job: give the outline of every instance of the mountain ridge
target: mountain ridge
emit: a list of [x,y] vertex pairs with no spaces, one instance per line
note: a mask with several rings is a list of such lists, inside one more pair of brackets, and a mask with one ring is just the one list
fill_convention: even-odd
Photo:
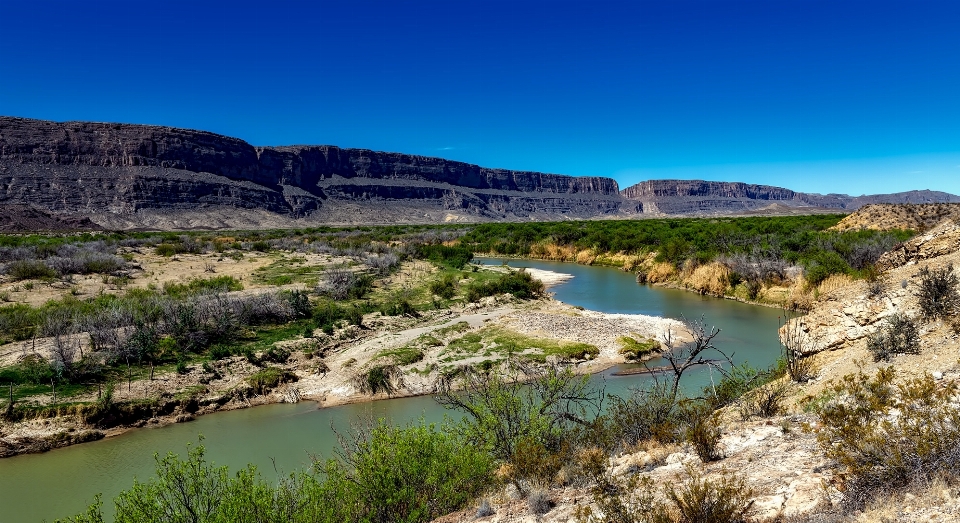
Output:
[[49,223],[85,224],[83,217],[104,228],[155,228],[162,229],[279,227],[315,224],[478,222],[714,215],[746,213],[819,212],[851,210],[866,203],[960,202],[960,197],[930,190],[862,197],[800,193],[780,187],[732,182],[710,182],[698,180],[650,180],[622,189],[612,177],[573,176],[485,167],[441,158],[325,145],[255,146],[240,139],[205,131],[150,125],[86,122],[59,122],[0,116],[0,206],[24,206],[59,218]]

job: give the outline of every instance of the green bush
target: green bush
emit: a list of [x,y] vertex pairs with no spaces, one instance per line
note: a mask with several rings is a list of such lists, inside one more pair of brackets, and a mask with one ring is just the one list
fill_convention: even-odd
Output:
[[520,299],[536,299],[545,295],[545,287],[541,281],[533,278],[530,274],[522,270],[504,274],[495,280],[483,282],[473,282],[467,288],[467,299],[472,302],[476,302],[484,297],[509,293]]
[[160,256],[169,257],[176,255],[179,251],[176,245],[167,243],[160,243],[155,248],[155,253]]
[[871,500],[884,497],[912,486],[920,486],[938,477],[953,481],[960,479],[960,412],[953,403],[958,390],[956,382],[937,382],[930,374],[894,384],[895,372],[892,367],[881,368],[872,379],[864,374],[849,375],[831,389],[829,399],[819,408],[818,415],[821,427],[817,437],[826,455],[846,468],[851,478],[846,483],[845,497],[853,509],[861,508]]
[[330,460],[321,468],[327,478],[322,486],[326,492],[337,493],[336,497],[331,496],[330,521],[363,522],[427,522],[461,508],[494,483],[494,462],[490,455],[468,441],[429,425],[416,425],[397,429],[381,422],[372,431],[369,437],[347,452],[345,462]]
[[6,269],[6,273],[15,281],[30,279],[45,279],[57,277],[57,272],[40,260],[18,260],[9,263]]
[[170,283],[164,283],[163,292],[169,296],[180,298],[195,294],[207,292],[212,293],[226,292],[243,290],[243,286],[241,282],[232,276],[219,276],[210,278],[195,278],[184,284]]
[[460,270],[473,259],[473,251],[469,248],[458,246],[432,245],[418,245],[416,255],[420,259],[427,259],[438,265],[453,269]]
[[298,379],[295,374],[280,368],[274,367],[267,367],[248,377],[246,380],[256,394],[264,394],[283,383],[294,382]]
[[432,293],[446,299],[451,299],[456,295],[457,285],[457,281],[454,275],[450,274],[446,274],[439,280],[434,281],[430,283],[429,288]]

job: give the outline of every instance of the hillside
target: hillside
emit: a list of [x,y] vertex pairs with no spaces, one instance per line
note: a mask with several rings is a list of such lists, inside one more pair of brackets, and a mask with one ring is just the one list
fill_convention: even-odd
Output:
[[840,231],[867,229],[883,230],[900,229],[905,229],[917,231],[925,231],[934,227],[946,219],[960,217],[960,204],[954,203],[928,203],[926,204],[872,204],[864,206],[842,220],[832,229]]

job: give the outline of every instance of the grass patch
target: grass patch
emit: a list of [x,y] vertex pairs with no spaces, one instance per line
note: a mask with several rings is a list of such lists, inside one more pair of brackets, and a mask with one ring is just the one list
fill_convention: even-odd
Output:
[[449,326],[437,329],[432,333],[441,337],[445,337],[454,334],[465,332],[471,328],[468,322],[462,321]]
[[420,349],[409,346],[396,349],[381,351],[376,357],[376,359],[387,358],[391,359],[395,364],[400,366],[409,365],[422,361],[425,356],[424,352]]
[[246,381],[253,389],[256,394],[263,394],[283,383],[296,382],[297,378],[294,374],[286,370],[276,367],[267,367],[248,377]]
[[642,341],[629,336],[622,336],[616,340],[621,345],[620,354],[623,354],[628,361],[636,361],[653,352],[659,350],[661,346],[658,341],[651,339],[647,339]]
[[509,355],[521,354],[537,361],[545,361],[547,356],[556,356],[566,359],[590,359],[599,354],[599,349],[595,346],[590,344],[540,338],[535,338],[493,327],[488,327],[474,333],[467,334],[450,342],[445,353],[476,354],[482,351],[484,356],[491,356],[497,353]]
[[302,283],[312,287],[318,284],[320,275],[324,272],[324,266],[302,265],[306,259],[302,257],[281,257],[271,263],[254,271],[253,278],[255,282],[267,285],[277,286],[295,283]]

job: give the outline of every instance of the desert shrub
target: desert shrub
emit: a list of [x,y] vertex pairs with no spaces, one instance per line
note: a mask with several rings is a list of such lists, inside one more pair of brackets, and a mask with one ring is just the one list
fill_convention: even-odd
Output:
[[290,358],[291,353],[289,349],[275,347],[271,347],[262,353],[259,359],[261,363],[265,362],[283,364]]
[[548,513],[552,507],[552,504],[549,495],[546,491],[536,489],[529,494],[527,499],[528,507],[530,513],[538,516]]
[[[589,505],[580,506],[575,513],[578,523],[744,523],[750,514],[753,503],[750,498],[753,494],[742,479],[725,471],[716,479],[708,479],[691,466],[686,466],[680,480],[660,487],[648,477],[637,475],[615,477],[601,467],[596,468],[595,480],[590,492],[596,510]],[[663,496],[656,496],[659,489]]]
[[160,256],[169,257],[176,255],[178,253],[178,249],[176,245],[167,243],[162,243],[155,246],[155,253]]
[[37,324],[39,323],[38,311],[32,307],[24,304],[14,304],[0,307],[0,339],[6,338],[18,341],[28,339],[35,333]]
[[498,279],[484,282],[473,282],[467,288],[467,299],[473,303],[484,297],[509,293],[520,299],[533,299],[542,297],[545,293],[545,287],[541,281],[533,278],[530,274],[522,270],[502,275]]
[[754,417],[759,417],[766,418],[778,415],[783,409],[783,404],[789,393],[786,383],[778,380],[754,388],[745,393],[739,402],[739,411],[741,416],[744,420]]
[[413,305],[408,300],[402,299],[395,299],[386,302],[380,305],[379,312],[385,316],[405,316],[418,317],[419,313]]
[[553,366],[539,367],[515,360],[502,370],[483,373],[471,367],[461,367],[456,375],[442,378],[438,383],[438,395],[434,398],[446,408],[462,411],[466,414],[456,429],[465,439],[476,442],[489,450],[496,459],[508,461],[514,456],[518,444],[539,444],[551,452],[557,452],[574,426],[585,424],[598,414],[603,392],[591,388],[586,377],[574,375],[571,369]]
[[388,365],[375,365],[355,376],[354,382],[360,392],[366,394],[375,395],[381,392],[391,395],[403,386],[403,378],[402,371],[395,365],[386,364]]
[[775,379],[778,374],[777,368],[763,370],[755,368],[746,363],[732,367],[723,375],[719,381],[704,388],[702,396],[712,409],[716,410],[736,403],[747,393]]
[[400,265],[400,257],[392,252],[374,256],[368,256],[365,260],[365,264],[377,273],[381,275],[385,275],[390,273]]
[[719,443],[721,435],[718,419],[714,413],[707,405],[699,404],[692,404],[682,409],[682,416],[686,423],[683,432],[684,440],[692,446],[697,454],[704,463],[721,459],[722,455],[719,450]]
[[919,330],[916,322],[903,314],[895,314],[889,318],[885,326],[881,327],[867,338],[867,349],[873,355],[874,361],[889,361],[894,354],[920,354],[920,339]]
[[57,276],[56,271],[40,260],[31,260],[20,260],[14,261],[8,264],[5,269],[6,274],[16,281],[30,279],[38,279],[53,278]]
[[327,478],[322,485],[326,492],[336,495],[326,498],[332,517],[319,519],[323,521],[370,522],[426,522],[461,508],[494,483],[494,462],[488,454],[470,442],[448,432],[438,430],[432,425],[414,425],[403,428],[392,427],[381,422],[366,436],[351,439],[360,441],[354,446],[345,446],[341,460],[327,461],[321,468]]
[[666,497],[671,503],[675,515],[671,519],[677,523],[737,523],[744,522],[754,503],[750,500],[752,493],[742,479],[735,476],[725,475],[716,480],[707,479],[693,467],[687,466],[685,473],[686,477],[682,482],[669,484],[665,489]]
[[846,261],[837,253],[832,251],[821,251],[811,258],[807,266],[805,277],[808,285],[814,287],[818,285],[830,276],[834,274],[845,274],[850,268]]
[[281,291],[280,296],[288,302],[293,313],[296,318],[307,318],[311,316],[313,312],[307,293],[300,290],[295,290],[293,291]]
[[568,441],[564,440],[555,448],[549,448],[541,442],[529,437],[520,439],[516,444],[507,468],[508,472],[506,478],[520,488],[521,492],[529,491],[531,487],[548,487],[553,484],[557,475],[566,464],[572,461],[574,454],[573,446]]
[[432,293],[446,299],[451,299],[456,295],[457,283],[455,276],[451,274],[446,274],[440,279],[430,283],[429,288]]
[[669,385],[664,382],[656,382],[634,390],[627,397],[610,396],[605,413],[595,419],[584,436],[585,441],[591,441],[611,452],[652,438],[661,442],[676,442],[682,419],[676,398],[672,395]]
[[918,304],[920,308],[922,317],[926,320],[944,318],[956,312],[960,301],[960,289],[958,289],[958,278],[953,272],[953,265],[951,264],[946,267],[931,271],[927,266],[919,270],[919,288],[917,292]]
[[873,378],[863,374],[849,375],[832,388],[833,398],[819,409],[818,415],[822,428],[817,437],[827,456],[839,462],[850,474],[845,493],[846,499],[851,508],[860,508],[870,500],[912,486],[920,486],[938,477],[956,478],[960,465],[960,412],[953,402],[958,391],[957,384],[937,382],[931,375],[906,380],[898,385],[894,383],[895,372],[891,366],[879,370]]
[[438,265],[458,270],[462,268],[473,259],[473,253],[471,249],[465,247],[455,246],[448,246],[440,244],[433,244],[429,245],[424,244],[416,246],[416,258],[426,259]]

